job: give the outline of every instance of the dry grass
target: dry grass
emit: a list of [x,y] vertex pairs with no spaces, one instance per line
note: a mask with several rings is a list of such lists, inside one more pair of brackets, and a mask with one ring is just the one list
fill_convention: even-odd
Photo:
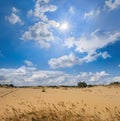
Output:
[[[105,107],[101,112],[99,111],[97,111],[97,107],[94,107],[93,112],[94,113],[92,113],[87,110],[89,109],[85,107],[88,105],[83,103],[83,105],[79,108],[77,107],[81,105],[79,103],[75,104],[70,102],[59,102],[56,106],[55,104],[51,104],[47,103],[42,100],[38,100],[39,103],[42,103],[43,106],[42,107],[38,107],[34,106],[31,102],[22,102],[20,105],[21,108],[15,108],[9,105],[4,114],[1,118],[2,121],[120,121],[120,112],[119,108],[115,107],[114,106],[114,111],[112,108],[112,111],[109,107]],[[104,118],[104,114],[106,115]]]
[[[120,107],[118,103],[120,99],[120,98],[116,96],[119,96],[120,92],[119,88],[105,88],[99,87],[101,88],[96,87],[98,88],[86,89],[69,89],[65,90],[61,89],[45,89],[45,93],[43,93],[43,89],[20,89],[15,92],[8,94],[10,95],[5,95],[5,97],[1,96],[0,101],[6,104],[3,115],[0,116],[0,121],[120,121]],[[2,94],[5,90],[1,90]],[[21,92],[25,92],[22,95]],[[94,97],[94,103],[93,101],[92,103],[93,99]],[[19,100],[14,100],[18,99],[19,96]],[[109,102],[104,102],[104,101],[108,101]],[[26,91],[29,90],[28,92]],[[29,91],[29,96],[28,94]],[[77,99],[72,99],[75,98]],[[11,99],[11,104],[10,102]],[[106,104],[109,103],[108,105]]]

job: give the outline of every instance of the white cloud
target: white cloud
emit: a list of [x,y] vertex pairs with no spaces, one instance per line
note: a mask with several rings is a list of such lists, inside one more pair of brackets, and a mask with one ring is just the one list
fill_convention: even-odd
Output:
[[120,7],[120,0],[106,0],[105,3],[106,6],[111,10],[113,10],[119,7]]
[[100,12],[100,9],[96,9],[98,10],[92,10],[88,12],[87,11],[84,15],[84,19],[88,18],[89,17],[94,17],[100,14],[101,10]]
[[58,58],[51,58],[48,63],[49,64],[51,68],[55,69],[56,68],[60,68],[71,67],[75,65],[79,65],[85,63],[87,63],[95,61],[100,57],[104,59],[110,58],[111,57],[110,54],[109,55],[107,51],[102,52],[98,52],[98,50],[104,47],[117,41],[120,36],[120,32],[118,32],[111,34],[111,33],[100,30],[97,30],[93,32],[89,35],[91,36],[85,36],[85,35],[80,38],[75,38],[73,37],[66,39],[64,44],[69,48],[75,47],[75,51],[79,52],[80,53],[86,53],[86,55],[85,55],[81,58],[77,57],[73,54],[65,55]]
[[103,60],[104,59],[110,58],[112,57],[108,54],[109,53],[105,51],[105,52],[102,53]]
[[87,63],[97,60],[99,56],[100,58],[101,54],[102,53],[98,53],[94,52],[95,53],[88,53],[87,56],[83,57],[83,61],[85,61]]
[[85,52],[90,53],[96,52],[96,50],[100,49],[108,45],[117,42],[120,37],[120,32],[118,32],[112,33],[99,30],[96,30],[89,35],[85,35],[79,38],[74,38],[74,37],[67,39],[67,43],[66,41],[65,44],[68,48],[75,46],[76,49],[74,49],[78,52],[83,53]]
[[120,0],[105,0],[105,3],[103,7],[102,8],[98,8],[84,13],[84,19],[86,19],[90,17],[95,17],[101,13],[107,11],[109,8],[109,10],[113,10],[119,7],[120,7]]
[[54,26],[57,24],[58,27],[58,23],[57,22],[53,20],[49,20],[46,14],[44,13],[49,12],[55,12],[57,10],[57,6],[48,4],[49,2],[49,0],[36,0],[36,1],[33,11],[32,9],[28,11],[28,16],[33,16],[39,19],[43,22],[52,24],[54,28]]
[[117,66],[120,67],[120,64]]
[[[20,86],[21,85],[25,86],[28,85],[77,85],[78,82],[83,81],[87,82],[88,83],[95,84],[99,84],[108,83],[109,74],[104,71],[96,72],[95,73],[91,72],[82,72],[79,74],[70,74],[60,71],[40,70],[36,69],[35,67],[21,66],[21,67],[14,69],[16,68],[1,68],[0,71],[0,83],[3,84],[12,84]],[[110,79],[113,81],[113,79],[117,80],[119,79],[118,77],[114,78],[114,77]]]
[[104,58],[102,59],[106,59],[110,57],[111,57],[106,51],[105,52],[101,53],[103,52],[96,53],[98,52],[90,53],[88,53],[88,54],[81,58],[78,57],[73,54],[65,55],[58,58],[51,58],[48,63],[49,64],[51,68],[55,69],[58,68],[62,68],[71,67],[75,65],[80,65],[84,63],[87,63],[92,62],[96,60],[100,57]]
[[48,62],[51,68],[59,68],[72,67],[74,65],[83,63],[82,62],[82,60],[74,55],[75,54],[68,54],[70,55],[65,55],[58,58],[53,58],[49,60],[51,61]]
[[112,82],[120,82],[120,76],[114,76],[116,77],[112,78]]
[[30,67],[31,66],[33,66],[33,63],[31,61],[27,60],[24,61],[26,65]]
[[29,77],[34,70],[35,72],[36,68],[34,67],[30,67],[22,66],[16,69],[14,68],[8,68],[10,69],[5,68],[1,68],[0,71],[1,76],[4,76],[4,80],[0,80],[0,83],[6,84],[5,83],[9,84],[12,83],[16,85],[24,85],[24,83],[25,79]]
[[83,81],[85,81],[89,80],[89,82],[95,82],[100,83],[106,79],[108,78],[109,74],[104,71],[99,71],[101,72],[92,73],[94,72],[82,72],[80,73],[80,77],[81,77]]
[[56,11],[57,7],[53,5],[49,5],[48,2],[49,4],[49,0],[36,0],[36,1],[35,5],[34,10],[29,10],[28,12],[28,16],[32,16],[31,15],[35,17],[40,21],[34,24],[34,25],[29,27],[27,31],[24,32],[21,38],[21,40],[28,41],[35,41],[39,44],[41,48],[49,48],[52,41],[53,43],[54,41],[54,36],[52,31],[52,27],[53,28],[59,27],[59,23],[54,20],[49,20],[45,14],[47,12],[52,12]]
[[11,15],[7,16],[5,16],[6,21],[7,20],[12,24],[20,23],[19,24],[21,25],[25,24],[23,22],[17,14],[19,11],[17,8],[14,7],[13,6]]
[[20,16],[18,16],[14,13],[13,12],[10,16],[6,16],[6,20],[8,20],[11,24],[15,24],[18,23],[22,24],[22,20],[18,17]]
[[14,13],[18,13],[19,11],[17,8],[13,7],[12,8],[12,12]]
[[21,38],[23,40],[28,41],[26,40],[31,41],[37,41],[35,42],[39,43],[40,47],[45,48],[49,48],[50,46],[50,42],[53,42],[54,41],[54,37],[52,32],[49,31],[50,25],[42,22],[37,22],[39,23],[35,23],[33,26],[29,27],[29,30],[24,32],[24,33]]
[[33,14],[34,16],[39,18],[43,21],[48,21],[48,19],[46,15],[44,14],[47,12],[52,12],[56,11],[57,7],[54,5],[50,5],[46,3],[49,3],[49,0],[36,0],[36,2],[35,7],[33,11],[31,9],[28,13],[29,15]]
[[100,71],[102,72],[97,72],[94,74],[95,73],[91,73],[91,76],[90,81],[100,81],[100,79],[102,79],[104,77],[108,76],[109,74],[104,71]]
[[97,52],[88,53],[87,56],[83,57],[83,61],[85,61],[87,63],[94,61],[95,61],[100,57],[104,59],[110,58],[111,56],[107,53],[109,52],[104,51],[106,52],[101,52],[97,53]]

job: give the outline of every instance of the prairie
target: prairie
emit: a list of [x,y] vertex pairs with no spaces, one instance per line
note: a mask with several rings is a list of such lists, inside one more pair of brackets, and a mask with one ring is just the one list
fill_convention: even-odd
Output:
[[95,86],[97,87],[85,88],[72,88],[62,87],[56,88],[44,87],[44,89],[41,87],[19,88],[5,88],[1,87],[0,90],[0,121],[120,121],[120,87],[118,86]]

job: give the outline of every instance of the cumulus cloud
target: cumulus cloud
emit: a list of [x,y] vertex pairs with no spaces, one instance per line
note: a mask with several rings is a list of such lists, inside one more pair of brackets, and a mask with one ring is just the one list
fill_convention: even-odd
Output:
[[120,76],[116,76],[112,78],[112,82],[120,82]]
[[109,9],[109,10],[113,10],[119,7],[120,7],[120,0],[106,0],[105,3],[106,7],[110,8]]
[[31,15],[35,17],[40,21],[38,22],[37,22],[33,25],[29,27],[27,31],[24,32],[21,38],[21,40],[30,41],[35,41],[39,44],[41,48],[49,48],[52,41],[53,43],[54,41],[54,37],[53,33],[51,29],[54,28],[58,27],[59,25],[59,23],[54,20],[49,20],[47,16],[44,14],[47,12],[52,12],[56,11],[57,7],[53,5],[48,4],[49,2],[49,0],[36,0],[35,6],[33,10],[29,10],[28,12],[28,16],[32,16]]
[[57,7],[53,5],[50,5],[46,4],[50,1],[48,0],[49,1],[43,0],[37,0],[35,6],[34,12],[34,16],[35,16],[42,19],[43,21],[47,21],[48,19],[46,15],[44,14],[47,12],[52,12],[56,10],[57,8]]
[[80,75],[83,80],[84,81],[89,80],[91,82],[100,82],[104,80],[101,80],[105,77],[109,76],[109,74],[104,71],[99,71],[101,72],[92,73],[94,72],[81,72]]
[[55,69],[58,68],[62,68],[71,67],[75,65],[80,65],[84,63],[88,63],[96,60],[100,57],[104,59],[110,58],[111,56],[105,51],[106,52],[101,52],[97,53],[97,52],[92,53],[88,53],[86,56],[82,57],[81,58],[76,56],[72,53],[73,54],[66,55],[56,58],[51,58],[48,63],[49,64],[51,68]]
[[23,22],[17,14],[19,11],[17,8],[13,7],[12,10],[12,11],[11,15],[7,16],[5,16],[5,19],[9,21],[11,24],[15,24],[18,23],[22,25],[25,24]]
[[21,38],[22,40],[27,41],[33,41],[33,40],[37,42],[38,44],[39,42],[40,47],[45,48],[49,48],[50,46],[50,42],[52,41],[53,42],[54,41],[54,37],[52,32],[50,31],[49,30],[50,27],[49,24],[48,24],[41,22],[37,22],[39,23],[35,23],[33,26],[29,27],[29,30],[25,32],[24,33]]
[[22,24],[22,22],[20,18],[19,19],[19,15],[18,17],[15,13],[13,13],[9,16],[6,16],[6,20],[8,20],[11,24],[15,24],[18,23]]
[[12,83],[16,85],[24,85],[25,79],[29,77],[30,76],[32,72],[36,70],[36,68],[34,67],[20,66],[22,67],[16,68],[18,69],[12,68],[7,69],[9,68],[1,68],[0,71],[1,76],[5,77],[3,79],[5,80],[0,80],[0,83],[5,84],[5,83],[10,84]]
[[48,21],[48,19],[46,15],[44,14],[47,12],[52,12],[56,11],[57,7],[54,5],[49,5],[48,2],[49,4],[49,0],[36,0],[36,1],[35,5],[34,10],[29,10],[28,13],[29,16],[33,15],[34,16],[41,19],[43,21]]
[[111,56],[107,53],[109,52],[104,51],[106,52],[98,52],[100,53],[95,52],[89,53],[85,56],[82,58],[82,61],[87,63],[95,61],[100,57],[104,59],[110,58]]
[[75,54],[68,54],[70,55],[65,55],[58,58],[54,58],[50,59],[49,64],[51,68],[59,68],[72,67],[74,65],[83,63],[82,62],[82,60],[74,55]]
[[85,35],[79,38],[72,37],[65,40],[64,44],[69,48],[70,48],[74,47],[76,52],[83,53],[87,53],[86,55],[81,58],[77,57],[73,54],[67,55],[62,56],[58,58],[51,58],[49,62],[48,62],[51,68],[60,68],[71,67],[77,64],[79,65],[83,63],[87,63],[95,61],[100,57],[104,59],[110,58],[111,57],[109,53],[107,51],[103,52],[98,52],[100,49],[110,44],[114,43],[119,40],[120,36],[120,32],[110,33],[111,32],[106,32],[102,30],[98,30],[98,29],[96,30],[89,35],[90,36]]
[[100,30],[96,30],[89,35],[85,35],[79,38],[74,38],[74,37],[67,39],[67,43],[66,41],[65,44],[68,48],[73,47],[77,48],[75,50],[78,52],[82,53],[87,52],[87,53],[92,52],[90,53],[95,52],[97,51],[95,50],[98,50],[110,44],[112,44],[119,40],[120,36],[120,32],[115,32],[113,33],[107,32]]
[[[0,71],[0,83],[3,84],[11,84],[11,83],[18,86],[35,85],[78,85],[76,84],[80,81],[84,81],[91,84],[96,84],[107,83],[108,78],[109,74],[107,72],[103,71],[92,73],[94,72],[82,72],[79,74],[71,74],[60,71],[42,70],[37,69],[34,67],[23,66],[25,65],[22,66],[18,68],[1,68]],[[119,78],[115,78],[116,80]]]

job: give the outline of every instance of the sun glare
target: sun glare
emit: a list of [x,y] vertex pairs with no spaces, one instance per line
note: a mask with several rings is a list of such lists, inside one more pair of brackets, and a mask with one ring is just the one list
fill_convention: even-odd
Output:
[[60,30],[67,30],[69,27],[67,22],[63,23],[60,25]]

